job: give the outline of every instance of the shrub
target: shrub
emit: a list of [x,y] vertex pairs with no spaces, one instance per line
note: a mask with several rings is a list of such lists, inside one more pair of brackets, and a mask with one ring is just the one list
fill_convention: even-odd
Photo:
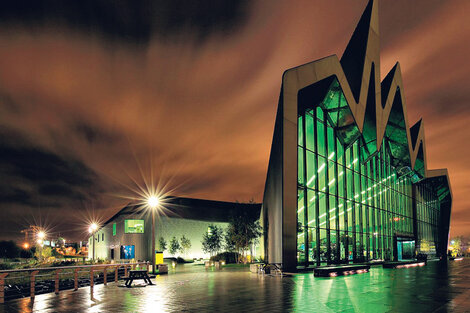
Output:
[[6,270],[13,269],[13,265],[9,263],[0,263],[0,270]]
[[235,252],[222,252],[224,253],[220,253],[210,258],[211,261],[225,261],[227,264],[232,263],[237,263],[237,259],[240,257],[239,253]]
[[195,261],[193,260],[186,260],[180,257],[177,257],[176,260],[178,264],[185,263],[192,263]]

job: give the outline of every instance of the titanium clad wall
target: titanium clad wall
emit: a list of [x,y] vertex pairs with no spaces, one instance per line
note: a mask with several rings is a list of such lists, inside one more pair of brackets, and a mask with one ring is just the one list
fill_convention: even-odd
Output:
[[283,218],[282,214],[283,188],[283,128],[282,117],[283,115],[282,94],[281,92],[276,118],[268,168],[262,207],[262,217],[263,235],[265,251],[264,250],[265,262],[272,263],[282,263],[282,224]]

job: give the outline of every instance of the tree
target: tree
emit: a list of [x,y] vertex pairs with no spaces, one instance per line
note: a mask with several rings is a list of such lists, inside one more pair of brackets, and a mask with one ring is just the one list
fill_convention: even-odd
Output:
[[227,227],[225,232],[224,233],[224,247],[225,251],[232,252],[236,252],[237,249],[236,248],[235,243],[232,237],[232,232],[230,231],[230,227]]
[[0,258],[16,258],[18,257],[20,253],[20,249],[16,244],[14,241],[0,241]]
[[221,250],[222,244],[223,231],[222,228],[212,224],[208,226],[208,231],[204,233],[202,243],[203,252],[208,253],[212,256]]
[[171,255],[175,255],[177,253],[181,250],[181,247],[179,242],[175,236],[170,240],[170,246],[169,251]]
[[186,254],[191,247],[191,241],[183,235],[180,240],[181,244],[181,250],[184,256]]
[[37,259],[42,261],[43,260],[50,258],[52,255],[52,249],[49,247],[43,247],[36,250],[34,254],[34,255]]
[[20,252],[20,257],[23,258],[28,258],[28,259],[33,257],[33,253],[32,249],[26,249],[28,250],[22,249]]
[[256,243],[258,239],[261,235],[261,227],[258,222],[256,218],[246,213],[237,215],[231,219],[229,226],[227,230],[226,239],[226,246],[233,246],[237,252],[245,258],[245,253],[250,249],[252,245]]
[[62,237],[58,237],[56,241],[56,247],[62,248],[65,247],[65,239]]
[[462,251],[461,250],[462,237],[460,236],[456,237],[455,237],[450,240],[449,249],[451,251],[451,255],[454,257],[458,256],[460,255]]
[[159,240],[159,247],[161,252],[165,251],[167,248],[167,244],[166,240],[162,237],[160,237]]

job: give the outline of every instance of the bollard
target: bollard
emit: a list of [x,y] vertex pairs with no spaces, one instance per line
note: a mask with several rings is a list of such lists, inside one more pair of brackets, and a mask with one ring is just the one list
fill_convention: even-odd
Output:
[[74,290],[77,291],[78,289],[78,271],[79,269],[78,268],[74,270]]
[[59,294],[59,274],[62,270],[61,269],[57,269],[55,273],[55,294]]
[[31,286],[30,289],[30,295],[31,299],[34,299],[35,297],[35,278],[36,274],[40,271],[32,271],[30,275],[30,282]]
[[0,303],[4,303],[4,291],[5,279],[8,275],[8,273],[4,273],[0,274]]
[[119,266],[116,266],[115,269],[115,281],[117,284],[118,280],[118,272]]
[[104,280],[103,283],[105,285],[107,285],[107,268],[106,265],[103,269]]

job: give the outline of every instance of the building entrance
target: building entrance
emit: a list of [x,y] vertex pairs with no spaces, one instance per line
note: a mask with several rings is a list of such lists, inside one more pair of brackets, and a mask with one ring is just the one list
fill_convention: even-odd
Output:
[[410,240],[412,239],[408,238],[397,237],[397,251],[398,261],[414,259],[415,251],[415,240]]

